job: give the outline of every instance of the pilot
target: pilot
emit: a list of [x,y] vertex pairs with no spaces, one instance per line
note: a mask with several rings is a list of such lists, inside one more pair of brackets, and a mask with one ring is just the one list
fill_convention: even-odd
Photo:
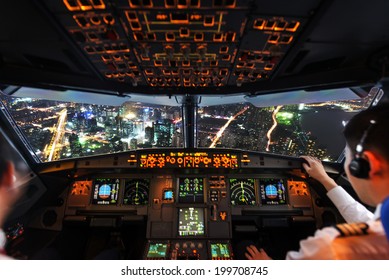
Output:
[[0,260],[5,259],[12,259],[6,255],[4,248],[6,240],[6,238],[2,228],[6,219],[6,218],[14,204],[19,197],[21,192],[19,187],[17,188],[15,183],[16,179],[15,174],[15,169],[10,156],[8,146],[5,145],[5,140],[0,133],[0,136],[0,195]]
[[[289,251],[285,259],[389,259],[389,244],[380,218],[382,202],[389,197],[389,147],[388,143],[389,135],[388,125],[389,121],[389,104],[382,104],[363,111],[353,117],[345,127],[344,134],[346,141],[346,159],[344,165],[344,169],[351,184],[363,203],[377,208],[374,214],[356,201],[326,173],[320,160],[313,157],[302,156],[307,162],[303,166],[308,175],[320,182],[327,190],[327,194],[343,216],[347,223],[321,229],[316,231],[314,236],[301,241],[299,251]],[[263,249],[258,249],[253,245],[249,245],[245,254],[247,259],[271,259]]]

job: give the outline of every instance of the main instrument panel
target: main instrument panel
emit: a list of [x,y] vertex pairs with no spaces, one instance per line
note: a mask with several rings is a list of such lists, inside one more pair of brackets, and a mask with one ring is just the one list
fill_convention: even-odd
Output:
[[[118,226],[123,222],[143,221],[147,223],[146,237],[148,241],[144,253],[144,259],[230,259],[234,257],[231,245],[234,233],[233,222],[240,217],[253,217],[263,220],[262,224],[273,224],[279,222],[280,216],[283,221],[297,219],[315,220],[311,192],[301,170],[301,161],[297,159],[237,151],[209,150],[194,151],[178,150],[154,151],[150,150],[119,154],[111,157],[98,157],[76,161],[77,172],[68,193],[64,220],[68,222],[73,221],[91,223],[95,226]],[[46,171],[51,173],[53,167],[48,167]],[[65,162],[62,167],[70,167]]]

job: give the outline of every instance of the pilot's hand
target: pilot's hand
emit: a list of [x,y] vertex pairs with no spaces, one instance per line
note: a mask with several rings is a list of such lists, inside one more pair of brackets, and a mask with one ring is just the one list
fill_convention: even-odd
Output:
[[330,177],[328,175],[325,170],[321,161],[317,158],[310,156],[299,156],[308,162],[302,164],[303,167],[310,177],[314,178],[315,179],[321,183],[327,190],[328,191],[337,186],[336,182]]
[[252,245],[246,247],[247,251],[245,254],[246,258],[249,260],[272,260],[262,248],[258,250],[256,246]]

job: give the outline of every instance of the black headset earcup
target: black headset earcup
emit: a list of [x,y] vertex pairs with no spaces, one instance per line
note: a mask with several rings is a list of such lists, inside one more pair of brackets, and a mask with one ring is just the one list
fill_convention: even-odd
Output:
[[368,178],[369,176],[370,167],[369,163],[366,159],[359,157],[358,158],[354,158],[350,163],[349,166],[349,170],[352,175],[358,178]]

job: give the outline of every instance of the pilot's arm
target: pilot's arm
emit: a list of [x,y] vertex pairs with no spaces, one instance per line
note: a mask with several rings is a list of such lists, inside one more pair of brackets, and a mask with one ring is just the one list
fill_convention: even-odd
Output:
[[337,185],[335,181],[326,173],[324,168],[320,160],[316,158],[308,156],[301,156],[301,158],[305,159],[308,164],[302,163],[304,168],[308,174],[310,176],[318,181],[325,187],[327,191],[327,195],[335,205],[347,223],[351,223],[366,222],[374,218],[374,214],[368,210],[368,209],[358,202],[341,187]]

